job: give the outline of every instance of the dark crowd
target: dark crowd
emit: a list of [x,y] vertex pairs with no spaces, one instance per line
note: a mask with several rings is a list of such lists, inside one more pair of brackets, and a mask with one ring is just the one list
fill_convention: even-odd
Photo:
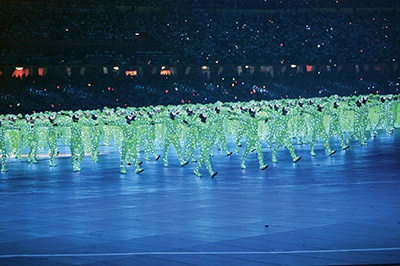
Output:
[[[327,96],[335,94],[346,96],[368,94],[380,94],[397,93],[399,88],[400,34],[399,1],[277,1],[273,0],[223,1],[182,0],[178,1],[70,1],[64,2],[39,0],[33,1],[18,1],[7,0],[0,10],[0,113],[28,113],[46,111],[93,109],[108,107],[144,106],[165,104],[200,103],[210,103],[218,101],[245,101]],[[36,73],[25,76],[12,77],[9,69],[17,66],[36,67],[45,67],[50,70],[41,77]],[[106,74],[100,70],[105,66],[120,66],[126,69],[153,68],[157,71],[145,71],[136,76],[126,76],[124,71],[112,71]],[[159,75],[160,66],[175,67],[181,70],[170,75]],[[84,67],[85,73],[67,73],[66,68],[71,66]],[[202,71],[201,66],[209,66],[212,71]],[[314,67],[311,72],[306,66]]]

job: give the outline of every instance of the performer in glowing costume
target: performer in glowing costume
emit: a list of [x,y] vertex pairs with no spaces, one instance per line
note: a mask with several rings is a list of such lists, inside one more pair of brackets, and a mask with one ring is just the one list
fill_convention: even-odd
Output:
[[369,96],[368,94],[368,99],[369,105],[368,103],[369,109],[369,123],[367,127],[370,131],[371,137],[374,137],[378,135],[378,128],[380,125],[381,108],[380,101],[381,101],[379,95],[375,95],[371,94]]
[[381,102],[380,107],[381,105],[381,109],[379,117],[381,127],[389,134],[392,134],[394,131],[395,116],[394,111],[394,104],[392,95],[387,95],[389,96],[381,96],[380,100]]
[[58,153],[57,139],[58,137],[57,129],[58,125],[56,121],[57,115],[56,113],[49,115],[48,118],[47,128],[48,134],[48,143],[50,154],[50,167],[55,167],[57,166],[54,161],[56,156]]
[[304,104],[305,104],[304,99],[300,99],[295,107],[295,108],[297,115],[294,119],[295,119],[294,130],[294,136],[297,140],[297,144],[307,144],[308,128],[307,129],[308,114],[304,113],[303,112],[304,108],[303,110]]
[[0,143],[1,161],[1,172],[6,172],[8,171],[6,166],[7,160],[7,156],[6,141],[5,137],[6,129],[6,124],[4,120],[3,122],[3,118],[4,117],[0,116]]
[[332,102],[328,108],[328,114],[330,114],[330,118],[329,137],[330,139],[333,135],[337,135],[338,139],[339,139],[342,150],[345,150],[349,148],[349,145],[345,143],[343,135],[344,133],[343,128],[340,122],[340,114],[344,114],[344,110],[341,106],[339,102],[335,100],[335,101]]
[[212,179],[219,173],[213,171],[210,160],[210,155],[214,142],[210,140],[214,139],[213,135],[215,134],[212,122],[207,119],[207,115],[204,111],[199,115],[200,121],[198,124],[198,133],[197,137],[199,146],[200,153],[200,157],[195,168],[194,173],[199,177],[203,176],[199,171],[202,165],[204,164],[209,173]]
[[169,113],[169,117],[164,117],[165,128],[164,157],[163,159],[165,168],[169,166],[168,157],[169,149],[172,144],[176,150],[178,158],[182,167],[188,164],[188,161],[185,161],[182,155],[182,149],[180,143],[182,129],[180,128],[183,121],[179,115],[179,111],[173,111]]
[[353,127],[354,127],[353,131],[348,137],[346,141],[346,144],[348,144],[350,140],[354,138],[354,139],[359,140],[362,146],[366,146],[367,145],[366,141],[367,139],[366,135],[366,131],[369,121],[368,115],[369,113],[369,109],[367,105],[366,104],[368,100],[366,96],[365,96],[357,100],[355,104],[356,106],[354,110],[354,122]]
[[144,169],[140,168],[140,162],[138,156],[138,142],[137,127],[136,123],[138,119],[135,113],[129,114],[125,117],[125,122],[123,119],[119,119],[117,122],[121,128],[123,136],[122,144],[120,152],[121,153],[120,166],[120,171],[122,174],[126,174],[125,163],[132,159],[136,168],[135,172],[138,174],[144,171]]
[[[235,153],[239,153],[239,147],[241,147],[242,146],[241,141],[243,137],[244,131],[243,125],[241,123],[241,119],[231,119],[230,122],[230,126],[233,134],[235,138]],[[235,104],[231,106],[231,108],[230,113],[236,116],[237,117],[241,117],[247,111],[245,108],[241,108],[237,105]]]
[[79,123],[80,116],[80,112],[76,113],[72,116],[71,133],[70,147],[71,153],[71,158],[73,169],[74,172],[78,172],[81,170],[80,165],[80,164],[84,157],[85,156],[84,151],[84,147],[82,139],[82,126],[80,122]]
[[85,143],[88,147],[88,152],[90,152],[91,156],[91,160],[94,162],[98,162],[99,144],[101,135],[101,131],[100,129],[101,125],[101,121],[99,119],[98,113],[95,111],[91,112],[87,111],[85,115],[81,120],[82,124],[86,129],[89,136],[85,136]]
[[292,142],[291,133],[290,135],[289,128],[289,123],[290,119],[297,115],[296,113],[289,114],[289,107],[284,107],[283,106],[281,115],[280,115],[275,123],[275,129],[277,133],[275,145],[272,154],[272,160],[275,164],[276,163],[278,162],[276,155],[279,148],[282,145],[288,149],[292,157],[294,163],[297,163],[301,158],[302,157],[296,155]]
[[258,158],[260,170],[265,170],[269,165],[264,163],[260,137],[258,133],[258,125],[259,121],[265,121],[265,118],[256,117],[256,109],[251,107],[248,111],[248,116],[244,116],[242,120],[244,127],[244,134],[246,137],[246,147],[242,156],[241,168],[246,170],[245,161],[249,153],[254,149],[256,150]]
[[38,162],[36,158],[37,154],[38,144],[38,140],[37,129],[35,125],[36,116],[32,115],[27,117],[25,126],[23,128],[24,134],[23,132],[25,148],[27,145],[29,148],[28,156],[27,161],[28,163],[33,162],[31,163],[37,164]]
[[195,162],[196,161],[195,156],[195,152],[197,144],[197,139],[199,135],[197,121],[196,122],[197,119],[195,115],[195,111],[190,107],[188,107],[186,111],[187,115],[184,121],[187,125],[186,129],[185,146],[185,157],[187,161],[191,160]]
[[314,148],[319,137],[321,137],[323,140],[325,148],[329,154],[330,156],[337,152],[335,151],[337,150],[332,150],[330,147],[329,141],[329,137],[326,131],[323,120],[325,113],[323,112],[324,108],[323,104],[322,103],[318,104],[315,109],[314,101],[312,99],[309,103],[309,107],[305,112],[311,115],[311,149],[310,153],[312,156],[316,156],[315,151],[314,153]]
[[147,113],[147,117],[145,121],[141,127],[143,129],[144,143],[143,145],[144,149],[145,156],[145,160],[149,161],[150,160],[149,155],[151,154],[153,155],[155,160],[156,160],[157,162],[160,157],[161,156],[156,153],[155,144],[156,139],[155,136],[155,129],[156,121],[155,123],[156,118],[155,117],[156,115],[154,111],[150,110]]
[[218,148],[225,151],[226,156],[229,156],[233,153],[228,150],[226,134],[226,130],[224,128],[224,121],[228,120],[229,118],[229,113],[222,109],[221,105],[217,105],[214,109],[215,111],[210,116],[209,120],[211,120],[211,124],[213,125],[215,130],[215,134],[213,134],[213,138],[212,142],[215,143],[218,141]]
[[15,155],[16,158],[20,159],[21,157],[21,152],[22,152],[20,148],[22,140],[22,134],[20,129],[22,124],[25,124],[25,120],[24,120],[22,115],[21,114],[17,116],[13,115],[7,115],[5,118],[6,122],[7,125],[5,134],[6,138],[6,145],[8,148],[8,157]]

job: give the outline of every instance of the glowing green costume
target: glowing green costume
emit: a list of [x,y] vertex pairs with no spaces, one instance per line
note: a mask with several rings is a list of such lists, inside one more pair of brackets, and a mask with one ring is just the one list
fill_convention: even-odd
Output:
[[136,115],[127,115],[124,119],[122,118],[117,122],[122,131],[123,138],[122,143],[120,150],[121,157],[120,162],[120,171],[122,174],[126,174],[125,163],[130,161],[132,159],[134,163],[136,170],[137,175],[145,170],[140,167],[140,162],[138,156],[138,137],[137,124],[137,119]]
[[361,146],[365,146],[367,145],[366,141],[367,139],[366,135],[366,131],[369,121],[368,115],[369,113],[369,109],[367,105],[366,106],[367,101],[367,97],[362,97],[362,98],[356,101],[354,109],[354,119],[353,130],[346,140],[346,144],[348,144],[351,139],[355,139],[360,141]]
[[54,161],[56,156],[58,152],[57,140],[58,138],[58,133],[57,131],[58,125],[56,121],[57,116],[58,115],[54,114],[48,117],[47,129],[48,133],[48,143],[50,155],[50,167],[55,167],[57,166]]
[[202,113],[199,115],[200,121],[198,124],[198,134],[197,136],[199,149],[200,153],[200,157],[195,168],[194,172],[197,176],[201,177],[202,175],[199,171],[203,164],[204,164],[209,173],[212,179],[219,173],[213,171],[210,160],[210,155],[214,142],[212,141],[214,138],[213,136],[215,133],[213,124],[207,119],[206,113]]
[[38,146],[38,136],[37,127],[35,126],[35,122],[36,118],[33,116],[29,116],[31,117],[28,117],[25,124],[22,128],[23,132],[23,138],[24,148],[27,147],[29,148],[28,156],[27,161],[28,163],[33,162],[31,163],[37,164],[38,162],[36,158]]
[[324,125],[324,118],[325,114],[322,109],[324,109],[323,104],[318,104],[318,106],[315,106],[311,101],[309,106],[305,112],[309,114],[310,114],[311,118],[310,124],[311,128],[311,136],[310,145],[311,145],[310,149],[311,149],[310,153],[312,156],[316,156],[315,151],[314,153],[314,148],[320,136],[323,140],[325,148],[329,155],[333,155],[336,151],[331,149],[330,147],[329,140],[329,136],[326,131],[326,129]]
[[257,153],[259,164],[260,169],[263,170],[267,168],[269,165],[264,163],[263,154],[261,145],[261,141],[258,132],[258,125],[259,121],[264,121],[265,118],[256,117],[256,110],[253,108],[248,110],[249,115],[243,116],[242,120],[244,132],[244,134],[246,137],[246,147],[242,156],[241,167],[242,169],[246,169],[245,162],[248,155],[254,148]]
[[197,123],[195,113],[192,108],[188,108],[187,111],[187,115],[184,121],[187,125],[185,132],[185,157],[187,161],[196,161],[195,156],[195,152],[197,144],[197,141],[199,130]]
[[224,109],[220,107],[222,106],[218,106],[214,108],[215,112],[210,112],[210,116],[209,120],[211,120],[211,124],[213,124],[215,134],[213,134],[213,138],[212,142],[215,143],[218,141],[218,147],[219,149],[224,151],[227,156],[229,156],[233,153],[228,150],[226,131],[224,123],[226,121],[229,119],[229,113]]
[[6,172],[8,171],[6,167],[7,159],[6,139],[5,137],[6,129],[6,124],[2,117],[0,117],[0,143],[1,161],[1,172]]
[[79,122],[80,114],[74,114],[72,118],[72,123],[70,124],[71,130],[70,148],[71,154],[71,160],[74,172],[78,172],[81,170],[80,165],[85,155],[84,150],[84,146],[82,138],[82,124]]
[[181,166],[184,166],[188,164],[188,161],[185,161],[182,155],[182,150],[181,146],[180,141],[182,137],[181,135],[182,131],[181,129],[181,125],[184,121],[179,116],[179,112],[175,111],[169,113],[169,117],[164,117],[165,129],[164,152],[163,162],[165,167],[169,167],[168,157],[169,149],[171,145],[175,148]]
[[289,114],[289,107],[284,107],[283,109],[282,107],[282,112],[275,123],[275,129],[277,133],[275,145],[272,154],[272,161],[275,163],[279,162],[278,161],[276,156],[279,148],[282,145],[288,149],[292,157],[294,163],[298,162],[301,158],[301,157],[296,155],[292,142],[292,138],[290,134],[289,127],[289,120],[296,116],[296,113]]
[[344,132],[343,127],[342,127],[340,119],[340,114],[344,113],[345,109],[341,107],[340,103],[335,101],[336,102],[330,103],[330,107],[326,107],[328,108],[328,112],[330,115],[329,137],[330,138],[335,135],[338,137],[342,150],[345,150],[349,148],[349,145],[345,144],[344,137],[343,138]]

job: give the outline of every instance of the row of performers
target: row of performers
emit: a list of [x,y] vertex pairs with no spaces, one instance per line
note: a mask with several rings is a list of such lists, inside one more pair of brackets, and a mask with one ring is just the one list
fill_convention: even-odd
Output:
[[138,154],[143,149],[145,159],[149,160],[152,155],[156,161],[161,157],[156,152],[156,144],[163,150],[163,166],[168,167],[168,154],[171,146],[175,148],[181,166],[185,166],[190,161],[196,161],[197,165],[193,173],[201,177],[200,169],[204,164],[211,178],[218,174],[213,169],[210,161],[214,144],[228,156],[233,153],[228,150],[227,137],[233,137],[235,141],[235,153],[246,142],[242,153],[241,168],[246,170],[245,161],[251,151],[257,151],[260,170],[265,170],[268,166],[264,161],[262,149],[263,143],[272,148],[272,162],[277,163],[277,152],[280,147],[287,148],[296,164],[302,157],[296,155],[293,143],[309,144],[311,156],[316,156],[314,148],[319,138],[323,141],[327,154],[332,155],[337,151],[330,147],[330,140],[336,135],[342,150],[348,149],[350,140],[358,140],[361,145],[366,145],[368,131],[373,137],[381,130],[393,134],[399,109],[399,95],[373,95],[353,97],[340,97],[336,95],[330,97],[312,98],[307,99],[240,102],[236,103],[225,103],[167,106],[155,106],[136,108],[124,108],[83,111],[69,111],[36,113],[31,115],[0,115],[0,126],[1,171],[6,172],[7,157],[21,158],[21,153],[28,150],[27,159],[28,163],[37,163],[37,152],[48,148],[50,159],[50,167],[56,167],[55,160],[58,153],[59,142],[70,146],[73,171],[80,171],[81,162],[87,152],[91,155],[92,162],[99,162],[98,151],[100,143],[107,145],[113,144],[120,152],[120,173],[126,173],[125,165],[133,163],[136,168],[136,173],[141,173],[143,169]]

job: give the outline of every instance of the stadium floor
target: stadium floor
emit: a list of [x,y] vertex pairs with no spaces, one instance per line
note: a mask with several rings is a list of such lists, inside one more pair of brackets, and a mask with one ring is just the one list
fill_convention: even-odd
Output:
[[[56,160],[58,167],[50,169],[48,157],[39,157],[39,164],[28,164],[24,161],[9,159],[8,172],[0,174],[0,265],[293,265],[350,265],[395,264],[400,262],[400,129],[390,136],[382,132],[377,138],[369,139],[366,148],[354,142],[347,151],[339,151],[331,157],[327,156],[320,141],[316,147],[317,157],[310,157],[308,145],[295,145],[297,153],[304,158],[294,165],[288,151],[281,148],[278,154],[279,163],[272,163],[270,149],[264,147],[265,160],[269,165],[268,169],[260,172],[256,155],[251,153],[247,160],[247,171],[240,168],[240,153],[227,157],[221,151],[215,150],[212,162],[214,169],[220,173],[212,180],[202,168],[203,178],[193,175],[194,163],[181,168],[173,149],[170,153],[170,166],[165,169],[161,161],[143,161],[144,172],[138,175],[128,166],[126,175],[119,174],[119,154],[113,147],[101,146],[100,163],[92,163],[89,157],[84,158],[81,172],[74,174],[65,146],[60,146],[61,155]],[[332,140],[332,148],[339,148],[338,141]]]

